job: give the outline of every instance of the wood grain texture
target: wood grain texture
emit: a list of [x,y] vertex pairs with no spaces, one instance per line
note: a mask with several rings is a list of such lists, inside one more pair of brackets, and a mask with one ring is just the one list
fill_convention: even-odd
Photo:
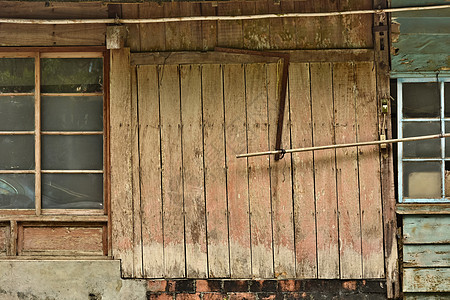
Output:
[[31,2],[19,3],[8,1],[0,1],[0,6],[2,9],[0,12],[0,18],[9,18],[13,16],[16,18],[30,18],[31,15],[35,18],[60,19],[73,18],[107,18],[108,16],[107,6],[100,2],[94,3],[95,2],[87,3],[78,3],[74,2],[70,3],[58,2],[52,2],[47,5],[42,2]]
[[110,89],[110,101],[111,105],[110,112],[110,138],[111,160],[111,200],[112,254],[115,259],[121,259],[122,265],[122,277],[131,277],[133,272],[133,226],[129,226],[133,223],[133,205],[132,184],[132,163],[131,159],[132,131],[131,85],[130,68],[130,51],[128,47],[120,50],[111,50]]
[[185,210],[183,200],[182,159],[181,136],[180,100],[179,71],[177,66],[161,66],[159,70],[160,94],[161,145],[162,165],[162,185],[163,207],[164,239],[165,277],[174,278],[185,277],[185,253],[184,218]]
[[450,281],[447,279],[450,278],[450,268],[428,268],[424,269],[412,268],[405,268],[403,272],[403,292],[450,292]]
[[414,245],[408,244],[403,246],[403,266],[408,267],[450,267],[450,245],[446,244],[420,245]]
[[133,205],[133,278],[139,278],[143,277],[142,231],[142,218],[141,213],[142,209],[141,205],[140,184],[140,167],[139,136],[139,132],[138,128],[139,124],[138,111],[138,100],[137,71],[134,65],[131,69],[131,106],[132,122],[131,127],[132,133],[132,154],[131,158],[132,162],[132,183]]
[[[243,40],[243,44],[245,49],[250,49],[261,50],[270,48],[270,35],[269,24],[268,20],[243,20],[242,23]],[[268,12],[268,1],[255,1],[251,2],[242,2],[242,15],[267,14]]]
[[[203,51],[215,49],[214,48],[217,44],[217,21],[201,21],[202,35],[202,49]],[[217,15],[217,6],[214,6],[213,3],[207,2],[203,2],[201,5],[201,16],[213,16]]]
[[403,243],[408,244],[439,244],[450,243],[450,218],[447,216],[436,216],[408,215],[403,216]]
[[1,225],[0,226],[0,255],[6,255],[8,251],[9,245],[8,247],[9,241],[9,227],[5,226]]
[[[270,31],[270,49],[295,49],[297,44],[297,33],[296,18],[280,18],[278,19],[273,19],[269,20]],[[268,6],[269,13],[291,13],[295,11],[295,1],[281,1],[277,3],[275,2],[269,1]]]
[[[286,155],[281,160],[275,161],[273,156],[269,156],[270,162],[270,181],[272,205],[273,240],[274,262],[274,276],[277,278],[295,278],[295,255],[294,236],[293,213],[292,179],[291,174],[291,155]],[[269,150],[275,150],[279,106],[280,104],[279,95],[279,91],[281,83],[282,64],[267,64],[268,111],[269,135]],[[282,148],[289,148],[291,144],[289,126],[289,101],[286,99],[285,113],[283,125]]]
[[18,255],[25,255],[52,255],[56,250],[60,254],[71,254],[77,252],[84,255],[103,255],[102,231],[102,227],[93,227],[89,228],[83,227],[66,226],[50,227],[29,227],[27,226],[18,232],[23,235],[18,239],[22,241],[22,243],[18,245]]
[[248,164],[247,160],[238,160],[235,155],[247,152],[246,111],[245,84],[244,65],[229,64],[223,66],[225,121],[226,155],[227,179],[227,188],[229,219],[230,272],[232,278],[246,278],[251,277],[251,248],[248,179]]
[[[362,278],[361,224],[360,213],[359,192],[357,147],[336,149],[337,187],[339,220],[340,258],[340,274],[341,278],[346,279]],[[333,85],[335,112],[335,132],[336,144],[355,143],[357,139],[356,134],[356,97],[355,93],[356,87],[354,68],[354,63],[338,63],[333,65]]]
[[[363,278],[382,278],[384,274],[383,251],[383,231],[380,174],[379,146],[367,146],[358,148],[360,192],[361,222],[363,265]],[[355,65],[356,71],[356,77],[357,99],[356,107],[357,117],[357,131],[358,141],[370,141],[378,139],[378,113],[376,92],[376,74],[373,62],[362,62]]]
[[[335,150],[315,151],[314,156],[315,184],[317,237],[318,277],[324,279],[339,278],[339,244],[337,210],[336,180],[335,157]],[[331,64],[327,63],[314,63],[310,65],[311,79],[311,88],[313,131],[313,140],[314,146],[329,145],[335,143],[334,121],[334,111],[332,85],[332,73]]]
[[[105,45],[106,28],[106,24],[82,24],[60,25],[46,25],[12,24],[0,24],[0,46],[100,46]],[[16,38],[20,35],[20,39]]]
[[[243,46],[243,39],[242,20],[238,20],[234,21],[217,21],[217,46],[223,47],[242,48]],[[237,2],[226,2],[220,4],[217,9],[217,15],[242,15],[242,10],[241,3]]]
[[[180,22],[178,25],[180,29],[179,36],[181,42],[180,49],[185,50],[202,50],[202,26],[201,21],[193,21],[191,22]],[[180,2],[180,12],[182,16],[201,16],[201,4],[193,2]]]
[[[165,24],[165,49],[181,49],[183,39],[181,35],[181,26],[180,22],[171,22]],[[167,2],[163,4],[164,12],[164,17],[175,17],[181,15],[180,2]]]
[[208,249],[209,277],[214,278],[230,277],[230,271],[228,229],[228,213],[226,178],[225,156],[224,115],[223,86],[222,69],[220,65],[204,65],[202,73],[203,115],[205,166],[205,181],[208,234]]
[[[273,277],[273,255],[272,232],[271,199],[269,167],[269,157],[264,156],[262,157],[253,157],[248,159],[249,188],[251,231],[252,265],[252,276],[259,278],[267,278]],[[268,137],[268,118],[266,72],[266,64],[250,64],[245,66],[246,84],[247,126],[248,152],[255,152],[264,150],[269,148]]]
[[[141,51],[157,51],[155,50],[164,51],[165,49],[165,42],[166,38],[165,31],[165,23],[156,23],[152,24],[139,24],[140,28]],[[148,2],[140,4],[139,9],[139,18],[157,18],[164,17],[164,9],[163,4],[155,2]]]
[[205,207],[203,155],[202,107],[202,78],[200,65],[187,65],[180,67],[181,99],[182,133],[183,169],[183,192],[185,211],[185,237],[186,259],[186,276],[193,278],[204,278],[208,276],[206,229],[206,211]]
[[161,179],[160,132],[159,96],[158,87],[158,73],[157,66],[139,66],[138,71],[139,127],[140,177],[142,225],[142,240],[143,270],[144,276],[150,278],[163,277],[164,273],[163,227],[162,210]]
[[[127,24],[126,27],[128,32],[126,39],[126,47],[130,48],[132,52],[137,52],[141,51],[141,41],[142,39],[140,35],[140,24]],[[122,12],[123,18],[131,18],[129,19],[139,18],[140,14],[139,9],[140,11],[140,6],[131,4],[122,4]]]
[[[316,216],[315,199],[313,152],[305,152],[303,153],[293,153],[292,158],[293,190],[294,204],[293,208],[294,212],[296,274],[297,278],[317,278]],[[290,127],[292,144],[292,148],[311,147],[313,134],[312,129],[311,106],[310,81],[310,69],[308,63],[295,63],[290,65],[289,74]]]

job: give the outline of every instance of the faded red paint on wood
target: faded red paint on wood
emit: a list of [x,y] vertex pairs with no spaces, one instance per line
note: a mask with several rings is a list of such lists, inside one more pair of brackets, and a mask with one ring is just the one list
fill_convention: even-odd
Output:
[[[360,191],[362,235],[363,275],[364,278],[381,278],[384,276],[383,233],[380,174],[379,146],[359,147],[359,169]],[[357,133],[359,141],[369,141],[378,139],[378,114],[376,92],[376,76],[374,62],[363,63],[356,64],[357,110]]]
[[229,213],[230,269],[232,278],[244,278],[251,277],[251,255],[248,186],[247,160],[240,160],[236,158],[236,154],[247,153],[246,113],[245,84],[244,69],[243,65],[228,64],[223,67],[225,120],[226,156],[228,209]]
[[163,277],[164,271],[163,232],[161,186],[161,170],[160,149],[159,108],[158,75],[157,66],[139,66],[138,71],[139,127],[140,172],[141,205],[142,221],[142,240],[143,262],[143,272],[145,277]]
[[[317,278],[317,259],[315,206],[313,152],[292,153],[293,176],[294,216],[295,236],[296,278]],[[292,148],[308,147],[312,146],[311,97],[310,92],[310,83],[309,64],[305,63],[295,63],[290,65],[289,74],[289,94]]]
[[131,125],[132,125],[130,61],[130,52],[129,48],[118,50],[111,50],[110,87],[110,118],[111,122],[110,126],[111,174],[111,198],[112,254],[115,259],[121,259],[122,265],[122,277],[131,277],[133,273],[133,202],[132,187],[132,163],[131,159],[132,147],[132,136]]
[[209,276],[213,278],[224,277],[230,277],[230,267],[229,256],[227,200],[225,156],[224,115],[223,89],[222,70],[221,65],[204,65],[202,70],[203,104],[204,143],[205,163],[205,179],[208,237],[208,250]]
[[[338,208],[339,214],[340,266],[340,278],[346,279],[362,277],[361,236],[359,192],[357,151],[356,147],[336,149],[337,183]],[[335,135],[337,144],[352,143],[356,143],[356,96],[355,92],[356,86],[355,80],[354,63],[337,63],[333,65],[333,81],[335,116]]]
[[[274,272],[276,278],[295,278],[295,257],[294,240],[292,184],[291,171],[291,155],[286,155],[282,160],[275,161],[273,156],[270,157],[270,179],[272,206],[273,238],[274,264]],[[280,103],[279,96],[279,92],[281,81],[282,65],[272,64],[267,64],[267,71],[268,107],[269,133],[269,150],[275,150],[275,145],[278,120],[278,111]],[[285,114],[283,125],[282,148],[291,148],[289,125],[289,102],[286,98]]]
[[[317,236],[318,278],[339,278],[339,250],[337,208],[336,181],[335,158],[335,150],[324,150],[314,152],[315,186],[316,208]],[[311,81],[311,87],[313,131],[313,136],[314,146],[329,145],[335,143],[333,103],[332,82],[332,73],[331,64],[327,63],[314,63],[310,65]]]
[[185,212],[185,237],[187,277],[204,278],[208,276],[207,267],[207,255],[205,205],[204,189],[203,148],[202,119],[202,86],[201,69],[200,65],[186,65],[180,67],[181,97],[182,135],[183,167],[183,192]]
[[[252,276],[259,278],[273,277],[273,255],[272,232],[270,183],[269,166],[269,157],[265,156],[261,157],[253,157],[248,159],[249,192],[250,206],[252,262]],[[245,66],[246,85],[247,125],[248,152],[256,152],[269,147],[268,138],[268,118],[266,72],[266,68],[265,64],[250,64]]]
[[162,183],[163,205],[164,241],[165,277],[185,277],[184,214],[182,165],[180,102],[179,71],[177,66],[160,66],[159,72],[160,90],[161,149],[162,161]]
[[83,227],[66,226],[50,227],[44,227],[38,226],[36,227],[25,227],[19,231],[20,236],[19,239],[23,242],[18,245],[19,255],[49,255],[56,254],[53,252],[58,252],[59,255],[72,255],[76,253],[86,255],[103,255],[102,231],[103,227],[93,227],[89,228]]
[[[165,50],[165,42],[166,38],[165,29],[166,23],[151,23],[149,24],[139,24],[140,28],[141,51],[161,51]],[[155,2],[147,2],[139,5],[139,18],[157,18],[164,17],[164,9],[163,4]]]

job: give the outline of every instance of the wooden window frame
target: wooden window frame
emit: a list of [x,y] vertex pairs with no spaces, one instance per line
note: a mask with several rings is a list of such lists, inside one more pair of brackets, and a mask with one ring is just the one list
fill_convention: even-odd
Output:
[[[422,203],[435,204],[450,203],[450,197],[445,197],[445,162],[450,162],[450,157],[445,157],[445,138],[440,138],[441,154],[439,158],[403,158],[403,150],[405,146],[403,143],[398,143],[398,203]],[[450,121],[450,117],[445,117],[444,110],[445,106],[444,95],[444,83],[450,83],[450,77],[436,77],[435,75],[432,77],[425,76],[421,78],[416,77],[412,78],[403,77],[397,78],[397,98],[398,102],[397,106],[398,124],[397,130],[398,138],[403,138],[403,121],[411,122],[424,123],[433,121],[434,122],[440,122],[440,132],[441,134],[445,133],[445,123]],[[437,198],[408,198],[404,197],[404,190],[403,186],[404,182],[403,166],[403,162],[440,162],[441,186],[441,197]],[[439,88],[440,106],[439,117],[431,118],[405,118],[403,115],[403,92],[402,88],[404,83],[436,83],[440,85]]]
[[[4,135],[11,134],[15,135],[24,134],[33,134],[35,138],[35,170],[14,170],[0,171],[0,173],[7,174],[35,174],[35,209],[0,209],[0,220],[15,222],[25,220],[41,221],[45,222],[54,220],[72,222],[82,221],[86,222],[86,216],[94,222],[108,222],[110,213],[110,176],[109,172],[110,166],[109,131],[110,120],[109,119],[109,51],[102,47],[34,47],[30,48],[14,47],[0,47],[0,58],[34,58],[35,68],[35,91],[32,93],[3,93],[2,96],[17,96],[21,95],[34,96],[35,100],[35,127],[33,131],[1,131],[0,135]],[[79,96],[103,96],[103,131],[71,131],[67,132],[59,131],[41,131],[40,120],[40,97],[47,95],[58,96],[58,93],[40,93],[40,58],[103,58],[103,92],[99,93],[61,93],[61,95],[68,96],[74,95]],[[69,173],[73,174],[90,173],[99,173],[103,174],[103,209],[42,209],[41,204],[41,175],[49,173]],[[41,170],[41,138],[45,135],[103,135],[103,170]]]

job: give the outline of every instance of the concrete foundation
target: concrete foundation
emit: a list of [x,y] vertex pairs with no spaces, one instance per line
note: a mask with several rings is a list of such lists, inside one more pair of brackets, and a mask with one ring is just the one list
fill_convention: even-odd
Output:
[[16,299],[25,300],[65,300],[63,299],[74,300],[80,299],[87,300],[112,300],[116,299],[139,300],[146,299],[146,280],[124,280],[120,278],[120,262],[112,260],[90,261],[47,261],[25,261],[16,260],[12,261],[0,261],[0,300]]

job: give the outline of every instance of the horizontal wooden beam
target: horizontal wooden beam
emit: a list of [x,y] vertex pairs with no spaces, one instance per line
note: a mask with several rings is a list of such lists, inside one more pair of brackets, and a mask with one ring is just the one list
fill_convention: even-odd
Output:
[[[162,65],[185,64],[232,64],[255,63],[264,63],[277,62],[280,58],[274,57],[257,56],[246,54],[235,54],[210,51],[206,52],[194,51],[187,51],[183,52],[153,52],[131,53],[131,65]],[[289,54],[291,63],[302,62],[337,62],[360,61],[374,61],[374,53],[372,49],[333,49],[331,50],[306,50],[278,51],[279,52]]]
[[446,203],[448,204],[397,204],[397,206],[396,210],[397,214],[406,215],[425,215],[446,214],[450,214],[450,203]]
[[104,215],[100,215],[94,216],[95,215],[84,216],[56,215],[43,215],[39,216],[33,215],[0,215],[0,222],[8,221],[13,220],[19,222],[72,222],[95,223],[104,223],[108,221],[108,216]]

